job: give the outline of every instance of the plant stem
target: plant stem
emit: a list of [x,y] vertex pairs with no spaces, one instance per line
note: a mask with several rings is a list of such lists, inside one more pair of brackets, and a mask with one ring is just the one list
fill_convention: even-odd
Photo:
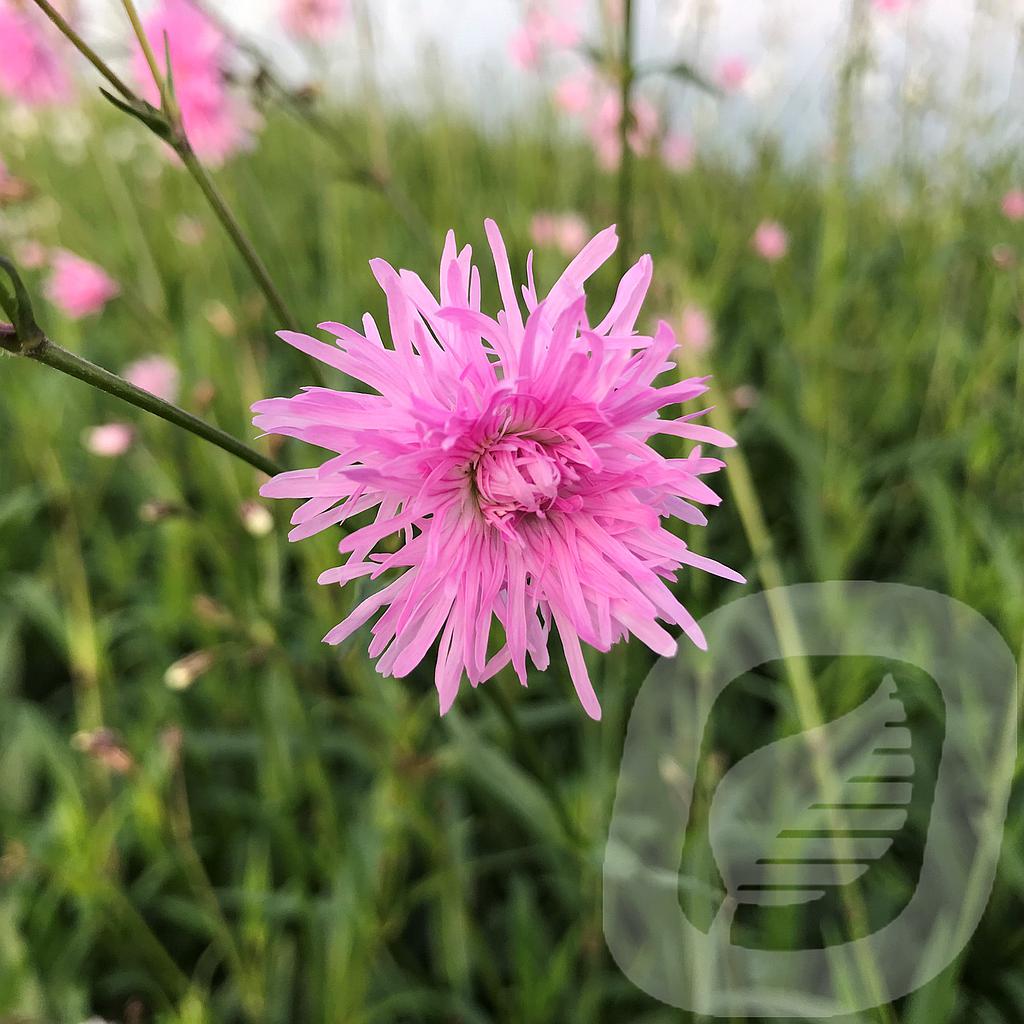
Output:
[[44,337],[41,342],[23,352],[25,356],[57,369],[94,387],[186,430],[244,461],[255,468],[270,475],[277,475],[281,470],[274,461],[256,451],[237,439],[180,408],[137,387],[115,374],[67,350]]
[[620,279],[629,268],[632,246],[632,199],[633,155],[629,143],[629,136],[632,125],[632,94],[635,72],[633,61],[633,0],[623,0],[622,48],[620,70],[621,99],[620,142],[620,162],[618,180],[617,225],[620,242],[619,249]]
[[[162,108],[158,113],[143,102],[107,65],[85,42],[47,0],[32,0],[122,96],[133,114],[171,145],[198,186],[245,263],[281,326],[295,330],[299,329],[299,322],[283,298],[263,261],[208,173],[194,153],[182,125],[176,102],[161,72],[132,0],[121,0],[162,96]],[[324,384],[320,364],[312,360],[314,383]],[[143,115],[143,111],[162,117],[159,126]]]
[[75,46],[118,93],[127,100],[132,101],[136,98],[132,91],[92,49],[78,34],[55,8],[46,0],[34,0],[35,4],[43,11],[50,20]]
[[[785,592],[786,581],[749,466],[740,448],[729,453],[729,482],[740,519],[754,558],[778,641],[801,729],[806,732],[821,726],[825,722],[797,618]],[[891,1007],[884,1002],[884,991],[874,956],[868,951],[857,955],[857,963],[862,979],[878,1002],[877,1013],[881,1021],[891,1024],[895,1021]],[[835,771],[830,752],[826,748],[816,745],[809,749],[814,772],[828,803],[835,803]],[[867,934],[867,912],[859,890],[855,885],[841,889],[841,900],[853,934]],[[731,435],[735,433],[732,420],[722,396],[717,396],[709,414],[711,425]],[[837,860],[849,859],[848,840],[836,826],[831,841]],[[692,368],[681,362],[681,368],[688,374]],[[834,822],[835,809],[829,813]]]
[[246,235],[204,166],[197,158],[189,143],[182,134],[181,141],[175,145],[175,149],[187,169],[203,193],[213,211],[247,265],[252,275],[263,292],[275,316],[288,329],[298,329],[298,321],[286,303],[253,245]]
[[426,218],[408,194],[396,184],[386,169],[357,158],[354,154],[347,134],[311,106],[308,100],[302,98],[280,78],[271,61],[262,51],[260,47],[244,37],[215,10],[203,0],[187,0],[190,6],[211,20],[231,41],[235,49],[244,54],[254,63],[259,83],[271,92],[286,112],[301,122],[316,134],[345,162],[344,173],[347,178],[369,188],[376,189],[391,206],[416,238],[427,248],[433,248],[433,232]]
[[122,0],[122,5],[128,17],[154,80],[160,92],[162,100],[166,98],[163,77],[150,43],[134,5],[130,0]]

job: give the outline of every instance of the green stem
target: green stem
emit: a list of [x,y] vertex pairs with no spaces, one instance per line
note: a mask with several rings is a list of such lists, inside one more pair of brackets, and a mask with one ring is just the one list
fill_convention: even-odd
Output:
[[82,54],[119,94],[127,100],[132,101],[136,98],[131,90],[89,46],[78,34],[55,8],[46,0],[33,0],[36,4],[62,33],[69,39]]
[[[299,322],[283,298],[264,263],[207,171],[195,155],[184,131],[173,95],[162,75],[132,0],[122,0],[137,39],[145,54],[163,99],[162,108],[158,113],[147,105],[118,78],[47,0],[33,0],[37,5],[126,101],[125,107],[160,137],[170,143],[197,184],[266,298],[273,314],[282,326],[295,330],[299,329]],[[313,377],[317,384],[324,384],[320,365],[313,359]],[[150,115],[159,117],[159,124],[155,123]]]
[[162,100],[166,97],[164,80],[149,40],[146,35],[134,4],[129,0],[122,0],[122,5],[131,24],[135,35],[139,43],[154,80],[159,90]]
[[433,248],[433,233],[429,223],[407,192],[400,188],[386,171],[355,157],[347,133],[310,106],[309,101],[301,98],[279,77],[270,60],[259,47],[244,37],[203,0],[188,0],[190,6],[214,22],[231,41],[234,47],[253,61],[260,82],[272,92],[286,113],[298,120],[320,137],[345,162],[344,173],[347,178],[379,192],[422,244],[428,248]]
[[[798,621],[785,592],[786,581],[749,466],[740,448],[729,452],[729,483],[743,528],[750,545],[778,641],[801,729],[805,732],[822,726],[824,719]],[[884,1002],[884,991],[875,959],[870,950],[861,954],[858,946],[857,964],[862,978],[878,1002],[877,1015],[886,1024],[894,1024],[892,1008]],[[830,751],[816,744],[810,751],[813,769],[828,803],[835,804],[835,772]],[[841,900],[852,930],[857,935],[867,934],[867,912],[859,890],[853,885],[841,889]],[[732,420],[724,400],[716,400],[708,416],[712,426],[729,434],[735,434]],[[837,860],[849,859],[848,840],[836,827],[831,842]]]
[[617,224],[620,241],[619,251],[620,277],[629,269],[632,246],[633,155],[629,142],[629,133],[632,126],[632,93],[635,75],[633,60],[633,0],[623,0],[623,34],[620,73],[621,96],[620,147],[621,153],[618,179]]
[[262,455],[235,438],[189,413],[137,387],[115,374],[71,352],[44,337],[40,342],[23,350],[25,356],[57,369],[94,387],[186,430],[237,457],[266,474],[275,475],[282,471],[273,460]]
[[185,166],[207,200],[211,208],[242,257],[267,300],[276,318],[289,329],[298,329],[298,321],[284,300],[252,243],[246,235],[207,171],[195,154],[182,133],[174,147]]

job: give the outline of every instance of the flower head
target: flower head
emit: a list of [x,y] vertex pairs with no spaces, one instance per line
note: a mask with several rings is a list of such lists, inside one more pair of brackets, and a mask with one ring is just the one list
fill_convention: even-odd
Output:
[[180,375],[177,365],[170,359],[161,355],[154,355],[137,360],[125,368],[123,372],[124,378],[137,387],[148,392],[168,402],[175,402],[178,396]]
[[548,51],[566,49],[576,46],[580,38],[580,31],[574,19],[578,4],[569,0],[563,0],[553,8],[545,4],[535,2],[529,8],[522,26],[510,39],[509,44],[511,54],[516,63],[525,69],[534,69]]
[[125,454],[131,447],[134,441],[135,432],[131,425],[116,422],[101,425],[87,429],[83,434],[82,440],[85,447],[91,454],[106,458],[116,458]]
[[579,213],[538,213],[531,220],[530,231],[533,244],[540,248],[555,248],[567,256],[571,256],[581,250],[587,240],[588,230],[586,222]]
[[563,111],[572,115],[580,115],[586,112],[592,102],[596,86],[593,74],[586,68],[566,76],[561,79],[554,89],[553,96],[554,103]]
[[736,92],[743,88],[750,74],[750,67],[746,59],[737,55],[730,55],[720,61],[717,71],[718,82],[722,89],[728,92]]
[[347,5],[345,0],[283,0],[280,16],[285,29],[293,36],[300,39],[318,40],[337,30],[347,14]]
[[1003,213],[1006,218],[1012,221],[1018,221],[1024,219],[1024,190],[1018,189],[1012,189],[1004,195],[1001,208]]
[[[494,318],[481,312],[481,279],[468,246],[458,251],[453,232],[445,240],[436,298],[418,276],[375,259],[370,265],[387,298],[391,345],[386,344],[372,316],[363,316],[362,333],[335,322],[319,325],[337,338],[335,346],[286,330],[282,340],[373,389],[370,393],[309,387],[294,397],[257,402],[255,424],[267,432],[296,437],[332,453],[320,467],[282,473],[260,490],[267,497],[307,499],[293,515],[290,539],[301,540],[376,508],[373,521],[350,532],[338,545],[346,563],[321,574],[324,585],[388,577],[324,638],[337,645],[380,611],[369,650],[382,675],[406,676],[439,640],[435,677],[442,714],[452,705],[464,673],[475,687],[510,663],[525,686],[528,656],[539,670],[548,667],[548,631],[557,629],[577,693],[588,714],[599,718],[600,708],[584,662],[581,641],[603,651],[632,634],[663,656],[676,653],[676,641],[657,620],[677,624],[701,648],[705,642],[697,623],[666,585],[686,565],[739,581],[743,577],[692,550],[660,522],[671,515],[700,526],[707,521],[697,505],[717,505],[720,500],[700,477],[724,466],[695,447],[685,457],[665,458],[646,443],[658,433],[729,447],[731,438],[696,421],[701,413],[660,420],[658,412],[703,395],[706,377],[656,386],[654,380],[671,369],[675,338],[665,322],[650,337],[634,330],[653,272],[647,255],[624,275],[609,312],[592,328],[586,314],[585,282],[611,255],[618,244],[614,227],[602,231],[578,254],[542,301],[528,260],[524,319],[502,238],[494,222],[486,222],[503,308]],[[495,619],[502,635],[493,653],[487,650]]]
[[100,312],[109,301],[120,293],[120,287],[101,267],[66,250],[59,250],[53,255],[52,269],[45,287],[46,297],[71,319],[80,319]]
[[710,347],[713,340],[714,328],[711,318],[705,309],[698,305],[690,303],[683,308],[681,319],[681,342],[695,354],[704,354]]
[[669,170],[682,173],[692,169],[695,161],[696,151],[695,143],[690,136],[682,134],[673,134],[668,136],[662,141],[661,152],[662,161]]
[[752,239],[753,245],[758,255],[768,262],[776,262],[787,255],[789,244],[788,235],[784,227],[777,221],[767,220],[759,224]]
[[71,80],[54,47],[60,36],[40,12],[7,0],[0,0],[0,92],[31,106],[50,106],[66,102],[72,94]]
[[15,258],[18,265],[27,270],[37,270],[45,266],[48,258],[48,253],[46,247],[36,239],[25,239],[15,246]]
[[[606,85],[590,115],[588,130],[599,162],[604,169],[611,171],[618,167],[622,158],[621,127],[623,106],[620,93],[610,85]],[[631,103],[631,123],[627,132],[627,141],[632,151],[638,155],[645,155],[649,152],[659,128],[659,113],[650,101],[641,95],[635,95]]]
[[[168,41],[176,97],[186,135],[197,156],[215,167],[235,153],[249,148],[258,118],[252,107],[228,89],[223,72],[228,53],[227,41],[222,31],[211,19],[187,0],[163,0],[145,20],[144,29],[160,61],[164,61],[164,35]],[[134,58],[134,69],[143,97],[151,103],[159,104],[159,91],[144,55],[138,46]]]

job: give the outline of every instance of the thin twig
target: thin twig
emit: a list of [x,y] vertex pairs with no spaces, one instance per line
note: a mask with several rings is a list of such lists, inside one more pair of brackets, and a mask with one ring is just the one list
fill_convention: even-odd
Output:
[[66,36],[118,93],[127,100],[135,99],[132,91],[92,49],[53,6],[46,0],[33,0],[36,4],[62,33]]
[[277,475],[282,469],[273,461],[232,436],[180,408],[141,389],[115,374],[67,350],[44,336],[34,347],[22,350],[24,356],[57,369],[117,398],[167,421],[215,445],[268,475]]

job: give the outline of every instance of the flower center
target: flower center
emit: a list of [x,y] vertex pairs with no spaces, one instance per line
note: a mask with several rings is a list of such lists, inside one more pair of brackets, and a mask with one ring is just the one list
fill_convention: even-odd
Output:
[[477,498],[481,512],[487,521],[500,528],[526,514],[533,514],[542,518],[558,497],[563,483],[578,476],[570,465],[560,454],[558,444],[546,444],[530,436],[507,434],[490,444],[480,456],[472,470]]

